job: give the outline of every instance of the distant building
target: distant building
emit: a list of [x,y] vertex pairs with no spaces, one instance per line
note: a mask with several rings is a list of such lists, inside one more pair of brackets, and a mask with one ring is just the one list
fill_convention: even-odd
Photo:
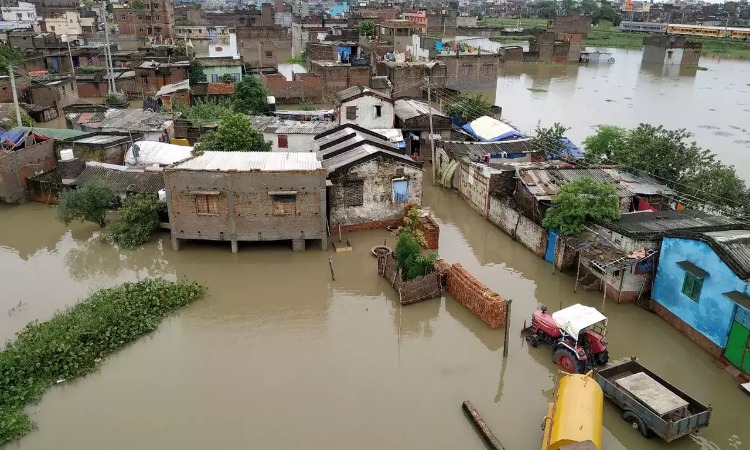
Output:
[[334,107],[338,124],[355,124],[372,129],[377,128],[394,128],[394,101],[389,95],[360,86],[354,86],[336,93],[333,98]]
[[153,61],[144,61],[134,69],[136,77],[137,89],[141,91],[143,95],[155,95],[157,91],[166,85],[176,83],[188,79],[188,73],[189,61],[179,61],[170,63],[166,62]]
[[42,17],[55,16],[70,11],[79,11],[81,3],[79,0],[31,0],[28,2],[36,6],[37,17]]
[[56,16],[45,17],[41,22],[42,31],[52,32],[59,36],[68,36],[70,39],[92,34],[95,30],[95,17],[83,17],[76,11],[67,11]]
[[142,8],[134,7],[135,1],[126,6],[114,4],[113,14],[115,22],[121,35],[136,36],[144,42],[174,44],[174,0],[150,0],[142,3]]
[[173,112],[173,105],[177,104],[190,105],[191,101],[190,96],[190,87],[189,80],[184,80],[179,82],[163,86],[155,95],[155,98],[161,100],[162,104],[162,109],[167,112]]
[[316,135],[329,130],[337,126],[334,122],[326,121],[305,121],[289,120],[271,116],[251,116],[254,128],[263,133],[264,140],[272,144],[272,151],[293,152],[312,152],[314,139]]
[[702,43],[691,41],[683,36],[665,35],[657,35],[644,38],[644,49],[642,59],[643,63],[667,65],[692,66],[697,66],[700,60],[700,56],[702,49]]
[[23,203],[28,201],[27,187],[29,178],[35,175],[51,171],[56,167],[57,161],[54,150],[54,140],[50,138],[33,133],[27,130],[19,130],[9,133],[3,133],[2,140],[10,138],[19,143],[16,147],[0,147],[0,202],[9,203]]
[[238,241],[250,241],[291,240],[294,251],[305,250],[305,240],[321,240],[323,249],[327,249],[326,218],[326,174],[314,153],[260,152],[214,152],[210,151],[164,169],[173,250],[179,250],[181,240],[203,240],[230,241],[233,253],[238,251]]
[[696,233],[676,233],[667,235],[662,242],[657,273],[652,294],[652,307],[656,313],[716,358],[722,358],[750,376],[750,229],[731,230]]
[[0,13],[3,22],[15,23],[19,25],[25,24],[30,25],[38,20],[38,18],[35,5],[33,3],[19,1],[16,6],[0,6]]

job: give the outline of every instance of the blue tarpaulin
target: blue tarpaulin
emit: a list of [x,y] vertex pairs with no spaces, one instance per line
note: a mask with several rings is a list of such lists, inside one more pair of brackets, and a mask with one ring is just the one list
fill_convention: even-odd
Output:
[[15,129],[17,130],[5,131],[0,131],[0,144],[4,148],[8,149],[12,149],[22,142],[24,137],[27,135],[28,131],[21,129]]
[[436,41],[435,44],[435,50],[437,53],[441,53],[442,51],[443,46],[443,42],[441,41]]
[[464,125],[462,128],[477,139],[484,142],[491,142],[500,141],[513,138],[525,138],[526,136],[522,133],[510,127],[497,134],[493,133],[488,134],[482,131],[485,130],[476,130],[472,127],[473,121]]
[[[560,156],[563,159],[584,159],[584,152],[569,139],[567,137],[563,137],[559,140],[565,145],[563,152]],[[558,158],[552,157],[549,159],[556,159]]]

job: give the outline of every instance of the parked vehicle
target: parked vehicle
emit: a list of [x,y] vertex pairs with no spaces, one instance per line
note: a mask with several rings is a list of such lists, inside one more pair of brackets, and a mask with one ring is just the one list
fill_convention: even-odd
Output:
[[617,361],[603,369],[595,372],[594,377],[602,389],[605,396],[622,409],[622,417],[647,438],[654,434],[669,442],[708,426],[712,408],[702,404],[637,362],[635,358]]
[[584,373],[596,367],[605,365],[609,359],[606,339],[605,341],[607,318],[594,308],[576,304],[551,314],[547,312],[547,308],[543,305],[533,313],[531,323],[528,327],[524,324],[523,334],[527,334],[526,339],[532,347],[536,347],[540,342],[547,343],[554,351],[552,360],[568,373]]
[[[602,449],[603,419],[603,393],[601,388],[592,378],[592,372],[585,374],[562,374],[556,384],[554,402],[549,404],[547,414],[544,418],[542,426],[544,431],[541,450],[551,450],[579,443],[584,447],[575,447]],[[585,443],[589,443],[594,447],[585,447]]]

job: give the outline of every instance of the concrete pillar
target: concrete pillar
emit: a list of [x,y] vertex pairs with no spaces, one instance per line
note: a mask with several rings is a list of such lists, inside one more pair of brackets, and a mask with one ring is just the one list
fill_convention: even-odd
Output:
[[236,240],[232,240],[231,243],[231,247],[232,253],[238,253],[238,241]]
[[304,251],[305,249],[305,240],[303,239],[293,239],[292,242],[293,251]]
[[325,251],[328,250],[328,240],[326,235],[325,234],[321,240],[321,250]]
[[171,238],[172,246],[173,251],[179,251],[180,247],[180,239],[178,238],[173,235]]

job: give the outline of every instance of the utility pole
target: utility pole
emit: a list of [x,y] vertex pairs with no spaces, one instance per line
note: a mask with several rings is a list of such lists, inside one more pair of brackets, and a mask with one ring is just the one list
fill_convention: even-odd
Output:
[[[729,16],[729,12],[727,9],[726,15],[727,13],[727,18],[726,18],[724,34],[723,39],[726,39],[728,35],[728,30]],[[726,9],[726,6],[725,7]]]
[[435,152],[434,139],[432,106],[431,101],[431,90],[432,86],[428,75],[425,79],[426,83],[427,83],[428,101],[429,127],[430,136],[429,137],[431,149],[432,178],[433,185],[436,185],[436,167]]
[[115,87],[114,74],[112,66],[112,62],[110,50],[110,43],[109,36],[108,23],[106,13],[106,2],[101,2],[101,11],[103,23],[104,23],[105,41],[106,48],[105,49],[105,57],[107,65],[107,72],[109,76],[109,81],[108,85],[110,94],[115,94]]
[[65,43],[66,41],[68,49],[69,55],[69,59],[71,67],[71,72],[73,76],[73,80],[75,84],[75,69],[73,60],[72,55],[72,53],[71,49],[68,35],[64,35]]
[[8,69],[11,85],[13,100],[14,104],[17,123],[17,126],[20,127],[22,126],[22,122],[21,117],[20,108],[18,100],[17,91],[15,81],[14,69],[11,63],[8,64]]

